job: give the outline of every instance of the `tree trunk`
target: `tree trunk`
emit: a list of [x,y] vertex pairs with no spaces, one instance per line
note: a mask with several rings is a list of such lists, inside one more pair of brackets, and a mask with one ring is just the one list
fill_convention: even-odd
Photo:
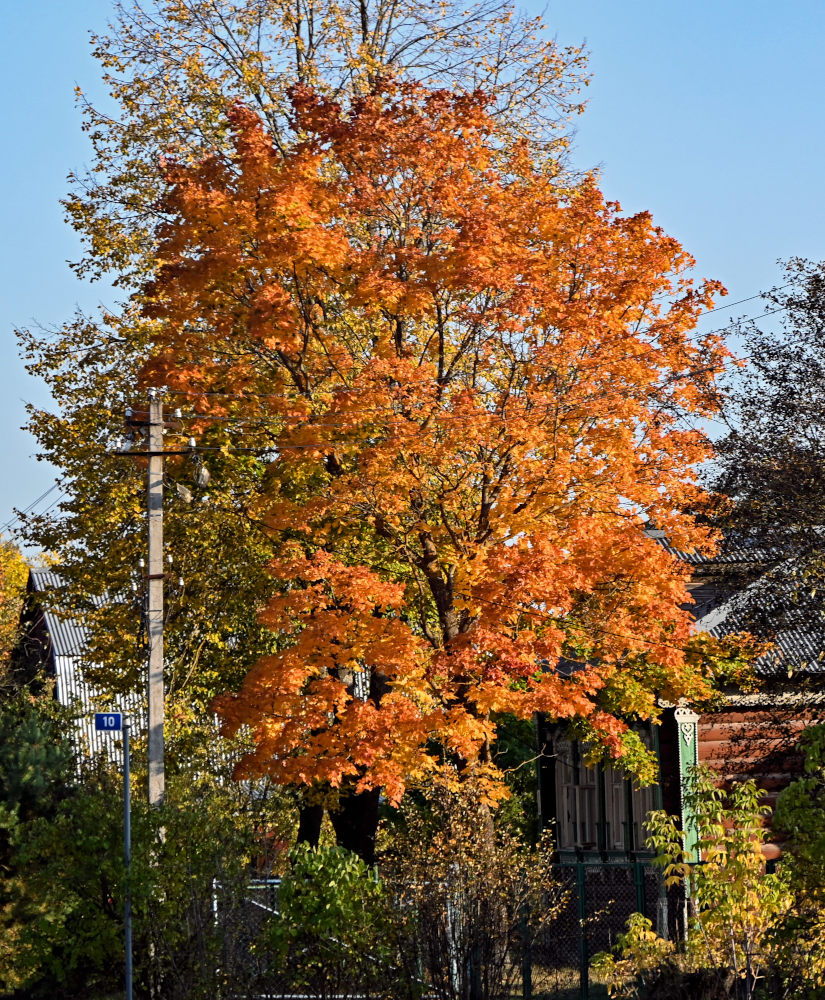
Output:
[[373,865],[375,861],[375,849],[378,820],[380,790],[374,789],[369,791],[342,796],[338,809],[329,812],[338,845],[359,855],[367,865]]
[[297,843],[308,843],[313,849],[318,846],[324,810],[322,804],[309,804],[305,803],[300,806],[299,819],[299,826],[297,836]]

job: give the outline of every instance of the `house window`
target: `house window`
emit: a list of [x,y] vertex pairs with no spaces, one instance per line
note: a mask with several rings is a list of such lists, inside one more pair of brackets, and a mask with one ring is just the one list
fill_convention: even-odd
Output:
[[631,845],[633,850],[642,850],[646,848],[645,841],[647,836],[646,823],[648,814],[657,807],[656,800],[656,786],[648,786],[641,788],[632,786],[632,807],[633,813],[632,832],[633,832]]
[[598,845],[598,777],[596,769],[585,765],[581,759],[579,744],[560,739],[557,743],[557,789],[558,845],[560,849],[569,848],[596,849]]
[[604,771],[605,799],[605,840],[607,851],[623,851],[628,849],[628,792],[627,779],[621,771],[608,766]]
[[608,766],[589,767],[584,763],[582,748],[578,742],[557,737],[552,740],[555,778],[555,834],[557,850],[605,851],[611,854],[645,850],[645,821],[648,814],[656,805],[655,787],[641,788],[635,786],[622,770]]

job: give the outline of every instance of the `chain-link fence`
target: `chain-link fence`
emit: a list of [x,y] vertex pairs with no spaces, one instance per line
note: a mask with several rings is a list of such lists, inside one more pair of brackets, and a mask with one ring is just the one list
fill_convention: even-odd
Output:
[[598,983],[591,983],[589,968],[592,955],[612,948],[631,914],[638,912],[651,919],[658,933],[671,937],[678,933],[680,903],[675,893],[666,893],[660,870],[647,862],[629,862],[581,861],[557,865],[555,872],[565,888],[565,903],[559,915],[537,941],[533,942],[528,959],[522,963],[531,973],[524,976],[521,995],[524,1000],[557,997],[588,999],[607,995]]
[[[395,958],[385,951],[373,961],[362,953],[353,956],[352,966],[362,970],[354,977],[338,974],[337,983],[325,982],[323,970],[313,986],[302,976],[301,997],[374,998],[406,1000],[413,997],[437,1000],[596,1000],[607,995],[602,985],[591,980],[589,968],[592,955],[612,947],[631,913],[640,912],[652,920],[659,933],[677,936],[682,904],[675,893],[666,894],[659,869],[643,862],[612,863],[581,861],[553,866],[563,896],[554,895],[555,917],[536,934],[528,915],[520,913],[522,932],[506,934],[506,975],[500,975],[493,987],[484,967],[493,952],[473,938],[472,945],[465,953],[445,954],[446,970],[428,967],[435,961],[428,947],[436,917],[428,913],[425,927],[408,922],[396,941]],[[246,939],[251,942],[269,917],[278,912],[278,880],[258,880],[250,883],[245,902]],[[258,950],[255,996],[296,997],[295,970],[283,966],[285,955],[264,963]],[[473,913],[460,916],[461,900],[457,897],[443,918],[447,927],[459,919],[472,919]],[[496,916],[487,912],[485,935],[496,938]],[[301,955],[291,955],[287,963],[303,961]],[[502,910],[499,920],[513,919]]]

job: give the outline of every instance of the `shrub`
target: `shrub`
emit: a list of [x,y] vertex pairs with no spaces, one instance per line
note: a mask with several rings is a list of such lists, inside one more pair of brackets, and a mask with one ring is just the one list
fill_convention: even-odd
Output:
[[552,847],[545,841],[530,849],[516,831],[494,829],[492,815],[475,788],[469,783],[458,788],[432,787],[418,804],[408,803],[403,812],[404,825],[384,863],[398,909],[409,979],[425,978],[430,996],[445,1000],[491,1000],[510,996],[520,973],[519,958],[559,913],[565,897],[552,871]]
[[[86,761],[78,774],[68,735],[72,717],[48,697],[35,699],[23,694],[0,704],[0,970],[0,995],[63,1000],[116,992],[122,989],[124,961],[124,893],[122,776],[105,761]],[[253,983],[258,972],[250,947],[256,930],[245,901],[251,861],[259,851],[254,831],[282,809],[280,801],[265,802],[238,785],[190,772],[170,775],[165,807],[150,811],[142,795],[133,794],[131,883],[136,992],[175,1000],[212,1000],[228,982],[238,991]]]
[[385,886],[378,877],[357,855],[338,847],[311,848],[303,843],[290,852],[292,868],[282,881],[278,895],[278,912],[270,921],[264,937],[274,971],[287,991],[302,993],[312,997],[396,997],[406,995],[409,986],[399,966],[396,928],[391,903]]
[[825,996],[825,725],[815,725],[806,730],[800,739],[799,748],[804,755],[804,774],[788,785],[778,796],[774,825],[788,837],[787,849],[782,863],[794,895],[793,905],[775,936],[778,974],[787,995],[809,998]]

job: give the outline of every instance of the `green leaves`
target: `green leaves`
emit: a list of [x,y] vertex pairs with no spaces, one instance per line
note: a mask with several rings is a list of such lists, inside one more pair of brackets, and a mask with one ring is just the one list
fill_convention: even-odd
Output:
[[[21,695],[15,703],[0,703],[0,995],[24,989],[33,998],[115,992],[122,981],[124,892],[122,777],[104,761],[86,762],[79,774],[68,738],[70,716],[47,695],[37,701]],[[256,864],[272,867],[271,847],[284,844],[296,818],[290,802],[264,785],[242,787],[210,776],[202,758],[191,771],[170,773],[165,808],[150,811],[136,779],[132,800],[132,864],[130,881],[134,919],[136,975],[143,988],[149,983],[164,1000],[212,1000],[225,974],[237,985],[251,982],[256,972],[245,944],[250,934],[239,929],[250,870]]]
[[77,774],[71,745],[66,737],[71,716],[47,694],[37,699],[23,693],[0,704],[0,865],[5,876],[0,887],[0,993],[25,988],[33,990],[73,989],[77,985],[117,985],[111,971],[118,966],[122,944],[122,931],[116,899],[122,900],[122,814],[116,782],[103,772],[86,774],[86,785],[74,784]]
[[290,987],[303,989],[316,996],[349,994],[354,990],[382,995],[399,973],[390,899],[379,877],[357,855],[338,847],[311,848],[301,843],[290,852],[291,869],[283,879],[278,894],[278,912],[269,922],[265,938],[275,964],[289,970]]
[[804,774],[792,781],[780,793],[777,800],[775,816],[775,824],[790,840],[796,861],[795,869],[797,877],[808,883],[812,892],[821,892],[825,885],[825,725],[811,725],[802,734],[797,748],[804,754]]

